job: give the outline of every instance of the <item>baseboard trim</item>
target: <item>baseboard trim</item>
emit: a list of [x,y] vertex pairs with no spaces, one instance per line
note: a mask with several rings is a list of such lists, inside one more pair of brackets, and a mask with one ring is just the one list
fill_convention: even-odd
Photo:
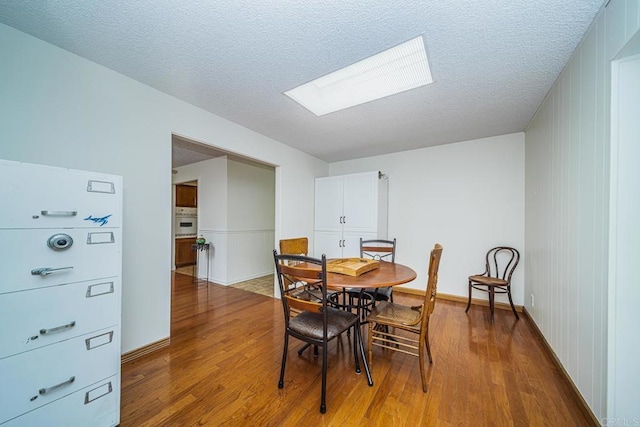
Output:
[[[437,293],[436,297],[437,299],[466,303],[468,302],[468,297],[461,296],[448,294]],[[425,291],[397,286],[393,288],[394,292],[423,296],[425,295]],[[478,305],[488,307],[489,305],[488,300],[484,300],[480,299],[472,298],[471,305]],[[498,309],[511,311],[511,307],[508,303],[495,302],[495,308]],[[519,312],[523,312],[523,306],[515,305],[516,311]]]
[[523,311],[524,316],[530,324],[542,342],[548,354],[573,393],[573,397],[585,416],[592,421],[592,426],[601,426],[600,420],[594,414],[580,392],[550,345],[542,333],[538,326],[529,313],[525,308]]
[[130,362],[143,356],[156,351],[162,348],[169,346],[170,342],[170,337],[157,341],[151,343],[121,355],[121,364],[124,364]]

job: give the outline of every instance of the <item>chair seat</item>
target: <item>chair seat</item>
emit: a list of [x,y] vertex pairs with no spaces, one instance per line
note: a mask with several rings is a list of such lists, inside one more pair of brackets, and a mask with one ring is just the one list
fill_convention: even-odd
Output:
[[501,279],[492,277],[477,275],[468,277],[470,281],[484,285],[491,286],[506,286],[509,284],[508,281]]
[[367,321],[380,324],[397,325],[407,329],[415,329],[419,332],[420,326],[419,322],[420,322],[422,314],[419,306],[415,309],[410,307],[383,301],[375,307],[367,317]]
[[[321,341],[323,338],[323,317],[322,313],[314,313],[305,311],[290,320],[289,325],[289,329],[299,334]],[[354,313],[328,307],[328,315],[327,340],[332,339],[357,323],[357,317]]]
[[367,288],[363,291],[371,295],[374,295],[376,300],[379,301],[385,301],[390,300],[391,295],[392,291],[392,287],[382,287],[378,288]]

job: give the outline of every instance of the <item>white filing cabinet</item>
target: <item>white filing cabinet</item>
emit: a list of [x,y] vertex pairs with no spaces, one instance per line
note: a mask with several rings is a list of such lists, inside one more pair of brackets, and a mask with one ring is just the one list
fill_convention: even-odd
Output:
[[314,256],[319,257],[324,253],[328,258],[351,257],[359,257],[359,239],[387,239],[388,185],[387,177],[376,171],[320,178],[315,179],[315,197]]
[[0,160],[0,237],[3,247],[0,257],[0,264],[3,275],[0,285],[0,423],[1,427],[18,426],[114,426],[120,423],[120,369],[122,180],[118,176]]

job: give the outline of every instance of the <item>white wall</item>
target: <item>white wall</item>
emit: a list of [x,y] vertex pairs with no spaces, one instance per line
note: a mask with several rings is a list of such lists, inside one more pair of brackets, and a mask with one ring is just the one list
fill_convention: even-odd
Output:
[[[585,37],[547,96],[526,131],[526,278],[525,301],[527,309],[596,416],[601,418],[607,415],[607,321],[608,231],[611,68],[609,63],[638,29],[640,22],[638,0],[613,0],[598,15]],[[530,294],[535,294],[535,307],[531,306]]]
[[[218,283],[225,283],[227,275],[227,251],[222,249],[227,245],[226,237],[227,223],[227,157],[223,156],[175,168],[177,173],[173,175],[173,182],[178,183],[198,180],[198,234],[202,234],[213,247],[208,254],[209,258],[209,280]],[[206,266],[206,259],[202,263],[202,257],[205,253],[200,253],[199,265],[197,275],[205,279],[207,275]]]
[[172,176],[174,183],[181,183],[198,180],[198,230],[222,230],[226,229],[228,221],[226,199],[227,201],[227,157],[223,156],[191,164],[176,168],[177,173]]
[[213,245],[209,253],[199,253],[198,276],[207,279],[207,265],[205,255],[209,257],[209,280],[222,285],[227,285],[269,274],[273,272],[273,257],[271,253],[274,247],[275,201],[275,169],[269,166],[229,159],[225,156],[176,168],[177,172],[174,176],[174,182],[182,182],[198,180],[198,233]]
[[274,240],[275,206],[275,174],[273,168],[266,166],[256,166],[233,160],[228,160],[228,242],[226,250],[228,251],[228,272],[226,284],[231,284],[273,273],[273,257],[272,253]]
[[[124,176],[122,351],[126,352],[170,336],[170,258],[172,242],[171,229],[171,137],[172,133],[276,166],[276,237],[301,233],[313,235],[313,184],[314,177],[327,175],[328,165],[324,162],[216,116],[98,65],[6,26],[0,24],[0,50],[2,57],[0,68],[0,158],[116,174]],[[284,208],[296,204],[296,210]]]
[[[438,289],[440,293],[467,297],[468,293],[468,275],[484,272],[484,258],[487,251],[494,246],[504,245],[516,247],[524,256],[524,133],[501,136],[330,164],[331,175],[379,170],[389,176],[389,217],[388,236],[398,240],[396,261],[411,266],[418,274],[416,281],[403,286],[425,290],[429,251],[437,241],[444,247],[439,274]],[[524,292],[524,258],[514,274],[512,294],[515,304],[522,305]],[[475,292],[474,298],[487,298],[483,292]],[[497,301],[508,302],[505,296],[500,296]]]
[[229,159],[228,164],[228,220],[229,230],[273,230],[275,218],[275,172],[273,168],[267,166],[261,167]]

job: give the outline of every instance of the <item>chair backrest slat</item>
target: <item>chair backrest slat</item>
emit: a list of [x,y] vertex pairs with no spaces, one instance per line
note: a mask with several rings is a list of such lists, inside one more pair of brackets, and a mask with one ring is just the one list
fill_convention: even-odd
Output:
[[434,309],[437,291],[438,273],[443,247],[440,244],[436,243],[433,250],[431,251],[428,272],[427,286],[425,295],[425,299],[422,312],[423,314],[423,325],[425,325],[429,316],[431,315]]
[[284,254],[278,255],[276,250],[273,251],[277,277],[286,323],[290,320],[291,310],[306,311],[316,313],[323,313],[324,317],[323,321],[326,325],[327,290],[326,281],[326,258],[323,254],[321,259],[312,258],[308,256]]
[[366,240],[360,239],[360,257],[391,262],[395,262],[396,239],[390,240],[378,239]]
[[300,237],[298,238],[283,239],[279,241],[279,245],[280,253],[282,254],[305,255],[309,255],[308,246],[308,237]]
[[307,311],[316,313],[320,313],[322,310],[322,304],[320,303],[302,299],[293,297],[289,295],[285,295],[289,308],[301,311]]

